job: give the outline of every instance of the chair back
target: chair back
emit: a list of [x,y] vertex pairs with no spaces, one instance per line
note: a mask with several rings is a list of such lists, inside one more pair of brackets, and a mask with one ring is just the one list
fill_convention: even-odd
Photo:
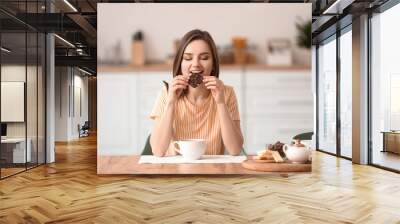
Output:
[[141,154],[142,155],[153,155],[152,150],[150,143],[150,138],[151,136],[150,133],[146,141],[145,146]]
[[89,121],[85,121],[84,126],[83,124],[82,129],[89,129],[90,127],[89,123],[90,125]]
[[307,140],[312,140],[312,138],[313,132],[305,132],[307,133],[302,133],[297,135],[292,138],[292,139]]

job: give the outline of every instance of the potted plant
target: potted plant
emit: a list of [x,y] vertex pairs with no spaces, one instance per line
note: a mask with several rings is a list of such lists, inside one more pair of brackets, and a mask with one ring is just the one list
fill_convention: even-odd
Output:
[[299,49],[296,55],[296,60],[299,64],[310,65],[311,63],[311,55],[312,35],[312,24],[311,20],[310,20],[303,22],[303,21],[296,23],[297,34],[296,38],[296,42]]

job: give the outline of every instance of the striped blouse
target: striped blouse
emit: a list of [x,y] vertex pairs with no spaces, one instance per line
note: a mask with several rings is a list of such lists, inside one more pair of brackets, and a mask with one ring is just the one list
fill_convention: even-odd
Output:
[[[225,148],[223,144],[221,131],[220,120],[217,110],[217,106],[213,98],[211,92],[202,105],[195,105],[188,100],[187,96],[183,96],[178,99],[174,108],[173,134],[173,138],[165,155],[168,156],[177,154],[174,150],[173,141],[187,139],[206,139],[206,145],[207,143],[205,154],[210,155],[219,155],[224,154]],[[224,89],[225,93],[225,101],[232,120],[239,121],[240,119],[236,95],[232,87],[225,85]],[[158,98],[150,115],[150,118],[155,120],[160,118],[163,115],[166,104],[167,96],[167,91],[165,87],[159,93]]]

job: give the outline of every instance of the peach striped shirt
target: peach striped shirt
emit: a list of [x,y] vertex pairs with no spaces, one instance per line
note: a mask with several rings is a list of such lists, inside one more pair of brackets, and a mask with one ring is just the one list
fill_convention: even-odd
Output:
[[[211,92],[202,105],[194,105],[188,100],[187,96],[183,96],[178,99],[174,108],[173,134],[173,138],[165,155],[175,155],[173,140],[194,139],[207,139],[207,145],[205,154],[214,155],[224,154],[225,147],[224,147],[222,139],[221,129],[219,116],[217,112],[217,106],[213,98]],[[237,101],[235,93],[232,87],[225,85],[224,92],[225,90],[225,103],[232,119],[238,121],[240,120]],[[158,98],[150,115],[150,119],[158,119],[163,115],[166,103],[167,95],[167,91],[164,87],[160,92]]]

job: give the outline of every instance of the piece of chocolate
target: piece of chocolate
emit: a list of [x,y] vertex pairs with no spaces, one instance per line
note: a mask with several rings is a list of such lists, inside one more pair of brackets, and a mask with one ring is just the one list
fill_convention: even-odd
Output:
[[279,153],[283,158],[285,155],[283,149],[284,143],[282,143],[279,141],[278,141],[274,144],[269,144],[267,147],[269,150],[274,151],[280,152]]
[[190,77],[189,78],[188,84],[194,88],[198,87],[203,81],[203,75],[202,77],[201,73],[192,73]]

